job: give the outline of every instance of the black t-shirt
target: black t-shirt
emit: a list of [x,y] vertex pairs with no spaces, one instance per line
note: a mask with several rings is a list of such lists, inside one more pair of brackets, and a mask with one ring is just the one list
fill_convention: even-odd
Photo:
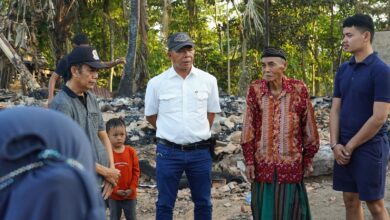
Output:
[[69,80],[70,76],[68,62],[68,54],[67,54],[60,60],[55,70],[55,74],[56,73],[63,78],[65,82]]

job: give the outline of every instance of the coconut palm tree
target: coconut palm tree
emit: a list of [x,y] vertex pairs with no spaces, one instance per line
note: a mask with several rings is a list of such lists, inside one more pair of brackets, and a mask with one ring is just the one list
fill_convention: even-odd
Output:
[[248,40],[251,35],[259,35],[264,33],[263,18],[261,14],[261,9],[258,2],[255,0],[248,0],[246,4],[245,10],[242,16],[242,29],[240,29],[241,35],[241,47],[242,53],[241,51],[242,56],[241,67],[241,75],[239,81],[240,88],[239,95],[245,95],[246,91],[251,79],[250,75],[246,67],[247,45]]

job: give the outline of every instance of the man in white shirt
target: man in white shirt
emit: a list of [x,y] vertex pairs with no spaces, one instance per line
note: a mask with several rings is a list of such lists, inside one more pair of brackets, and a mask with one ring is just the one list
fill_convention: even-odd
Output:
[[172,67],[149,81],[145,97],[145,117],[157,130],[156,170],[158,194],[156,213],[156,219],[161,220],[171,219],[178,190],[179,182],[183,172],[186,172],[195,208],[195,219],[207,220],[212,218],[211,189],[211,176],[212,160],[210,154],[210,148],[212,144],[210,128],[213,122],[216,113],[220,112],[218,89],[216,78],[208,73],[194,67],[193,64],[195,51],[192,39],[185,33],[179,31],[168,38],[168,55],[172,62]]

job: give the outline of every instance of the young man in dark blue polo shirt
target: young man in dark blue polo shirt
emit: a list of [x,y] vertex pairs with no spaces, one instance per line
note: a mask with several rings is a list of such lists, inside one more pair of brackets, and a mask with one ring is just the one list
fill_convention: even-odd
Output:
[[342,191],[346,210],[346,219],[364,219],[361,201],[365,201],[374,219],[390,219],[384,204],[384,195],[386,172],[389,154],[389,144],[387,136],[387,126],[386,122],[390,106],[390,69],[378,56],[373,50],[372,41],[374,34],[374,25],[371,17],[367,15],[357,14],[346,19],[343,24],[343,49],[353,54],[352,58],[340,66],[334,82],[334,97],[332,103],[330,119],[330,140],[335,159],[333,181],[333,190]]

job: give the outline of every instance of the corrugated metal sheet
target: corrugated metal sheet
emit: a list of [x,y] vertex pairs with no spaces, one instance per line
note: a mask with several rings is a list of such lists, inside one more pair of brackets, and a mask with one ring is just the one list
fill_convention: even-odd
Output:
[[107,89],[103,87],[100,87],[96,86],[90,91],[93,93],[98,97],[103,98],[112,98],[112,93]]

